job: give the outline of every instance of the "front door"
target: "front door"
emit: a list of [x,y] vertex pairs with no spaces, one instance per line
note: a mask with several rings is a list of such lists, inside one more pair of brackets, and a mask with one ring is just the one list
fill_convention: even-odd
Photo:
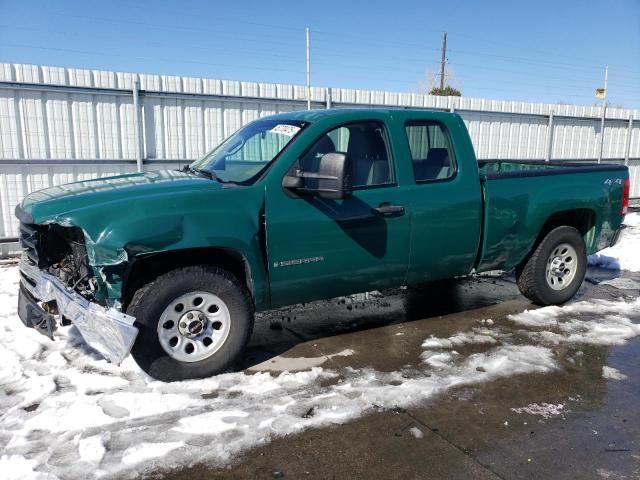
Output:
[[385,125],[378,121],[347,124],[325,133],[298,160],[294,167],[312,173],[323,153],[344,152],[351,157],[353,193],[349,198],[338,200],[323,199],[316,196],[297,196],[281,188],[271,188],[267,192],[265,217],[272,301],[274,307],[399,285],[404,281],[408,266],[410,229],[408,205],[404,205],[405,190],[397,185],[394,161]]

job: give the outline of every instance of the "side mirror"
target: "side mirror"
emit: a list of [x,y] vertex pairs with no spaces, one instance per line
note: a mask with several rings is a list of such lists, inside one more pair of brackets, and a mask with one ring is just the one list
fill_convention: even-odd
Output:
[[316,195],[321,198],[334,199],[342,199],[351,195],[351,166],[350,157],[342,153],[333,152],[323,155],[320,159],[317,173],[298,170],[292,175],[285,176],[283,182],[283,187],[294,191],[299,194],[305,194]]

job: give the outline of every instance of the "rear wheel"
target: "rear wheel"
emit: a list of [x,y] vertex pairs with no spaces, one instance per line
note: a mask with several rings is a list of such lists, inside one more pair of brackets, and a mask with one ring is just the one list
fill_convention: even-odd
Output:
[[178,269],[161,276],[137,291],[127,309],[128,314],[135,316],[140,330],[131,353],[136,362],[147,373],[158,380],[173,381],[206,377],[220,373],[230,368],[240,357],[249,339],[253,325],[253,309],[251,299],[245,287],[226,271],[214,267],[196,266]]
[[541,305],[561,304],[572,298],[578,290],[585,276],[587,263],[586,250],[583,239],[579,231],[572,227],[562,226],[551,230],[538,245],[534,251],[526,261],[516,269],[516,279],[521,293],[535,303]]

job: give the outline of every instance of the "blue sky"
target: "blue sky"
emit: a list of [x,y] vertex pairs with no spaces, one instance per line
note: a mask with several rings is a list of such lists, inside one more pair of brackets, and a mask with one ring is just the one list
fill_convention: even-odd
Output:
[[609,97],[611,105],[640,108],[640,0],[590,1],[473,1],[463,0],[433,1],[243,1],[227,2],[184,0],[180,1],[0,0],[0,62],[23,63],[271,82],[305,83],[304,27],[310,27],[312,39],[312,84],[322,86],[420,92],[438,72],[442,31],[448,33],[448,81],[468,96],[556,103],[595,104],[594,89],[603,84],[604,66],[609,65]]

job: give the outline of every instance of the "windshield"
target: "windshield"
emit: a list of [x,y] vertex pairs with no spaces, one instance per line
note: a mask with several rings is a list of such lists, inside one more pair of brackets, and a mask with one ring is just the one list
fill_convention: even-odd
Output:
[[225,182],[241,183],[249,180],[261,172],[289,143],[293,138],[306,124],[305,122],[289,120],[257,120],[243,127],[202,158],[192,163],[190,167],[193,170],[213,173],[216,179]]

